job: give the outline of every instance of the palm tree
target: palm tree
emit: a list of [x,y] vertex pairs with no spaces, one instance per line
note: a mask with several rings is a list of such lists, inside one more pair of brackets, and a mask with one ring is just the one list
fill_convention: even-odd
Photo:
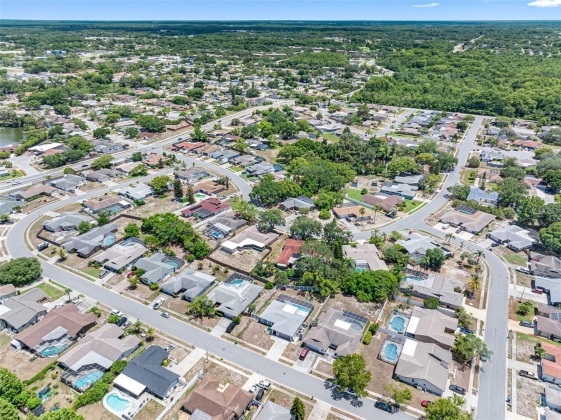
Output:
[[155,333],[155,329],[154,327],[150,327],[146,330],[147,340],[148,341],[152,341]]
[[364,213],[365,215],[366,211],[364,207],[360,207],[359,214],[360,212],[361,218],[361,226],[363,222]]
[[446,242],[450,243],[450,242],[454,237],[455,236],[451,233],[447,233],[445,236],[445,238]]
[[482,287],[482,282],[481,278],[477,275],[474,275],[468,280],[467,285],[468,290],[473,293],[474,292],[481,289]]
[[476,263],[478,264],[480,260],[480,258],[484,255],[484,251],[483,250],[479,250],[474,253],[477,257]]
[[538,342],[535,346],[534,351],[535,349],[535,356],[541,360],[546,352],[546,350],[542,347],[541,343]]

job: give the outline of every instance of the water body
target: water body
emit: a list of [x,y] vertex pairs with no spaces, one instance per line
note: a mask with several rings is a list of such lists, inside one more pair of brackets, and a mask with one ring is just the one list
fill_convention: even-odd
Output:
[[23,128],[0,127],[0,146],[3,146],[16,143],[20,143],[22,139],[23,133]]

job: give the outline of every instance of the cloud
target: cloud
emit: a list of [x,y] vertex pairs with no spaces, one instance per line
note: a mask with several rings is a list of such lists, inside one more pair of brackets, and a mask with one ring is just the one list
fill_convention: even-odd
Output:
[[561,0],[535,0],[529,3],[528,2],[528,6],[538,7],[542,8],[557,7],[561,6]]
[[[418,8],[431,8],[439,6],[439,3],[434,2],[432,3],[417,5],[413,5],[413,7]],[[548,1],[546,0],[536,0],[539,1]],[[551,0],[554,1],[558,1],[556,0]]]

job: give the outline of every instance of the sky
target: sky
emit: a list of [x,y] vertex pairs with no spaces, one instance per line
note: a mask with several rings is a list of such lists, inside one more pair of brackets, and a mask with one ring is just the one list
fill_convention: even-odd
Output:
[[54,1],[49,0],[0,0],[0,19],[51,20],[246,20],[427,20],[561,20],[561,0],[357,0],[306,0],[300,1],[280,0],[154,0],[148,1],[126,0],[103,0],[99,1],[79,0]]

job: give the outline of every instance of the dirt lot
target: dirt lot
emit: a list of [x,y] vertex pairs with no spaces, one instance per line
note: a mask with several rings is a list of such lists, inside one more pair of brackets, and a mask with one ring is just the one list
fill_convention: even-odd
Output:
[[244,375],[233,371],[221,365],[212,362],[212,359],[207,365],[205,357],[198,361],[192,369],[191,368],[184,377],[187,383],[196,375],[202,372],[204,374],[209,374],[217,378],[222,379],[223,383],[230,383],[236,386],[240,387],[244,385],[248,378]]
[[160,198],[150,197],[146,198],[145,205],[134,207],[129,209],[126,213],[136,216],[143,217],[147,217],[151,215],[159,213],[176,212],[180,210],[185,207],[185,204],[174,202],[172,194],[168,194],[167,198]]
[[81,271],[89,275],[94,277],[98,277],[98,276],[102,270],[97,268],[88,266],[89,259],[79,257],[76,253],[68,253],[65,261],[61,265],[69,267],[75,270]]
[[119,419],[119,418],[104,408],[102,400],[94,404],[88,405],[77,410],[77,414],[82,415],[85,420],[92,420],[96,419],[113,420]]
[[368,302],[369,303],[358,302],[356,298],[352,296],[345,296],[341,294],[338,294],[330,300],[324,309],[325,310],[329,307],[335,308],[335,309],[348,311],[369,318],[371,322],[375,322],[381,310],[382,305]]
[[[270,393],[267,401],[270,401],[289,409],[293,406],[292,405],[295,395],[289,393],[283,390],[279,389],[273,389]],[[313,408],[313,405],[309,403],[307,399],[302,399],[305,406],[306,418],[308,418]]]
[[138,286],[136,289],[132,290],[127,290],[127,293],[131,294],[141,299],[146,300],[151,302],[153,300],[161,293],[159,290],[151,290],[148,286],[143,283],[139,282]]
[[272,346],[274,342],[266,331],[266,326],[258,323],[255,319],[247,317],[242,317],[241,323],[234,329],[233,334],[236,337],[242,340],[259,347],[265,350],[269,350]]
[[61,214],[65,212],[75,212],[79,211],[82,207],[83,206],[79,203],[72,203],[60,208],[56,209],[56,213]]
[[536,409],[540,404],[540,396],[539,394],[544,392],[544,385],[538,381],[523,377],[517,375],[516,379],[517,399],[517,414],[534,419],[538,419],[538,413]]
[[255,267],[259,261],[263,260],[269,251],[265,250],[261,252],[251,249],[247,249],[237,252],[233,255],[218,249],[211,254],[212,258],[218,261],[229,265],[245,273],[251,272]]
[[87,192],[102,188],[103,187],[105,187],[105,184],[97,182],[86,181],[86,185],[80,187],[80,191],[83,192]]
[[158,417],[158,415],[165,409],[162,405],[153,400],[149,400],[140,411],[133,417],[137,420],[152,420]]
[[469,387],[469,380],[470,376],[471,366],[453,360],[450,366],[449,373],[449,377],[452,383],[460,386],[467,390]]
[[47,204],[54,202],[58,200],[57,196],[53,197],[41,197],[31,201],[27,202],[25,206],[21,211],[21,213],[26,214],[28,214],[32,212],[38,208]]
[[38,358],[31,362],[29,360],[31,354],[25,351],[17,351],[13,350],[9,343],[13,337],[13,334],[7,335],[4,331],[0,333],[0,343],[3,343],[0,347],[0,367],[3,367],[15,373],[20,379],[25,380],[31,378],[42,369],[54,360],[50,358]]
[[524,340],[520,338],[518,334],[516,344],[516,360],[528,363],[535,363],[533,358],[535,354],[534,347],[535,347],[535,343],[531,341]]

